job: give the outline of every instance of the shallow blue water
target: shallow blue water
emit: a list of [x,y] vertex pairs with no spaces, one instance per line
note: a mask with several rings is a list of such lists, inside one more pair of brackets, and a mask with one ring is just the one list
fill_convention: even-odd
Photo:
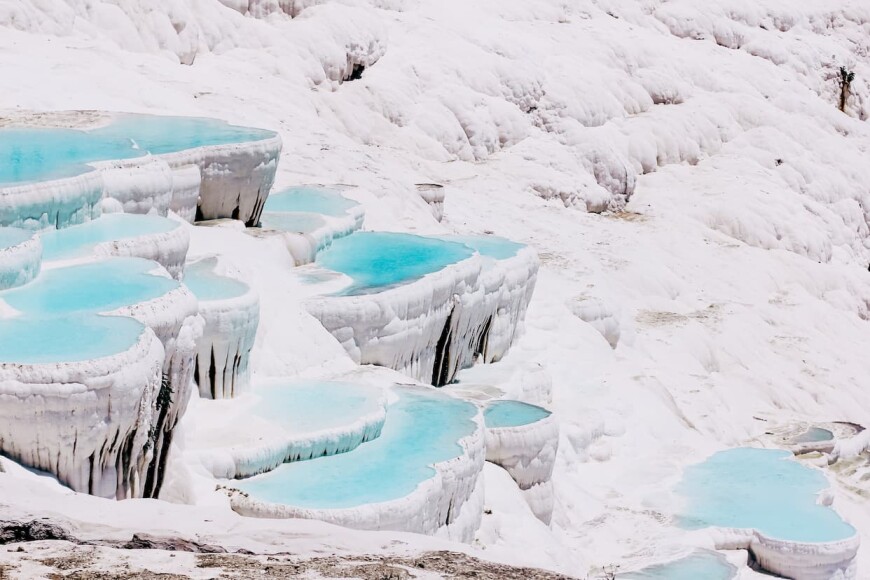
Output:
[[812,427],[794,439],[794,443],[813,443],[833,440],[833,433],[829,430],[816,427]]
[[325,225],[325,221],[321,215],[311,213],[271,212],[265,211],[261,217],[261,227],[268,228],[287,232],[304,233],[310,233]]
[[158,216],[121,213],[105,214],[94,220],[82,224],[56,230],[49,230],[40,234],[43,245],[43,255],[45,260],[54,260],[65,259],[83,254],[98,243],[125,239],[145,235],[164,233],[180,227],[178,223],[170,219]]
[[640,571],[622,574],[618,574],[616,578],[628,580],[728,580],[734,577],[736,570],[723,556],[714,552],[706,551],[697,551],[682,559],[662,564],[651,566]]
[[497,400],[489,403],[484,410],[484,418],[486,427],[493,428],[513,427],[531,424],[547,417],[551,415],[550,411],[537,406],[518,401],[508,400]]
[[202,260],[185,268],[183,282],[198,299],[203,301],[227,299],[242,296],[248,292],[249,286],[238,280],[216,274],[213,270],[215,265],[213,260]]
[[404,497],[412,492],[418,484],[434,475],[432,464],[458,457],[461,453],[460,439],[474,433],[476,406],[441,394],[415,389],[396,388],[400,399],[388,407],[386,422],[380,437],[347,453],[283,465],[272,472],[237,482],[236,486],[260,500],[309,508],[346,508]]
[[255,394],[262,398],[252,409],[253,414],[275,422],[284,424],[294,432],[312,432],[347,425],[360,417],[376,411],[379,406],[379,392],[372,388],[347,383],[324,381],[314,382],[291,382],[287,384],[262,386],[256,387]]
[[34,234],[30,231],[16,228],[0,227],[0,249],[6,249],[20,244],[31,238]]
[[685,498],[686,504],[680,519],[681,526],[691,529],[710,527],[754,528],[769,537],[796,542],[825,542],[845,539],[855,534],[855,530],[841,519],[832,509],[816,503],[817,493],[829,487],[826,479],[821,471],[806,467],[797,462],[789,451],[749,448],[737,448],[717,453],[702,463],[688,467],[676,491]]
[[330,247],[318,255],[317,262],[322,267],[348,275],[353,281],[352,285],[341,293],[351,295],[371,293],[414,280],[472,256],[474,252],[468,247],[459,243],[407,234],[378,232],[358,232],[335,241]]
[[166,277],[148,274],[159,267],[155,262],[138,258],[112,258],[101,261],[67,267],[45,270],[31,283],[0,293],[0,297],[15,309],[33,315],[51,315],[83,311],[106,312],[152,299],[163,295],[180,286],[178,282]]
[[500,260],[510,258],[516,255],[525,245],[500,237],[488,235],[473,236],[449,235],[440,238],[447,240],[465,244],[475,250],[483,256],[489,257]]
[[126,159],[147,154],[160,154],[174,152],[201,146],[246,142],[270,138],[276,134],[270,131],[234,126],[216,119],[124,114],[116,116],[109,125],[90,130],[44,128],[0,128],[0,184],[7,185],[68,177],[89,171],[88,162]]
[[271,212],[303,212],[320,214],[332,216],[344,216],[350,208],[356,207],[357,203],[328,188],[294,187],[270,194],[264,207],[264,211]]
[[0,320],[0,362],[11,362],[23,364],[33,364],[82,361],[117,354],[130,348],[144,330],[144,325],[131,318],[102,316],[91,314],[83,314],[55,318],[21,317]]

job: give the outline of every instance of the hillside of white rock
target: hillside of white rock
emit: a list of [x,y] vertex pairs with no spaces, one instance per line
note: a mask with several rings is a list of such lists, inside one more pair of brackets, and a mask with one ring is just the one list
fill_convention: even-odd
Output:
[[[561,432],[553,472],[553,513],[549,527],[537,519],[506,471],[486,465],[483,523],[470,546],[404,534],[341,531],[316,522],[242,519],[212,500],[195,470],[176,463],[167,475],[165,498],[195,506],[133,499],[109,505],[75,494],[0,457],[0,519],[49,516],[72,524],[81,537],[119,538],[128,532],[173,534],[256,551],[379,553],[394,539],[410,552],[455,549],[514,566],[533,566],[581,578],[599,578],[610,565],[632,570],[685,552],[684,538],[669,520],[677,501],[671,491],[683,468],[723,448],[770,443],[775,435],[810,424],[841,422],[870,428],[870,3],[863,0],[479,0],[0,0],[0,127],[10,112],[55,110],[100,110],[219,118],[235,124],[275,130],[284,142],[274,188],[308,183],[353,185],[344,193],[365,207],[365,229],[435,235],[493,233],[535,247],[541,262],[523,333],[502,361],[460,372],[459,381],[550,389]],[[305,307],[309,292],[292,274],[294,262],[281,240],[255,240],[235,225],[191,230],[190,253],[219,255],[261,298],[259,327],[250,362],[252,377],[315,377],[353,371],[355,361]],[[870,471],[860,440],[837,448],[841,460],[826,469],[836,510],[861,536],[858,578],[870,578]],[[100,564],[194,574],[198,570],[186,556],[174,562],[161,550],[100,559]],[[32,578],[47,573],[36,557],[0,549],[0,569]],[[415,185],[444,185],[443,220],[438,221]],[[838,109],[840,67],[855,73],[843,112]],[[177,444],[183,450],[185,431],[198,428],[182,421]],[[226,532],[238,525],[246,540]]]

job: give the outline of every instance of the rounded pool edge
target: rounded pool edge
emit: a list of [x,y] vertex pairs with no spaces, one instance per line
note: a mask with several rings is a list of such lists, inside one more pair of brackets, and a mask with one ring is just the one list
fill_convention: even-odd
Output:
[[279,503],[272,503],[256,499],[243,490],[229,486],[224,487],[233,510],[244,516],[274,518],[295,518],[314,519],[361,530],[385,530],[432,534],[442,529],[452,539],[465,542],[471,541],[482,516],[482,509],[476,509],[482,501],[482,487],[478,481],[483,468],[485,451],[482,417],[479,411],[473,416],[474,430],[457,441],[462,450],[459,456],[432,464],[433,476],[419,482],[409,494],[388,500],[363,504],[347,508],[301,508]]
[[[0,227],[0,291],[18,287],[30,282],[37,277],[41,269],[43,251],[41,241],[33,232],[19,228],[8,228]],[[3,240],[3,233],[7,234]]]

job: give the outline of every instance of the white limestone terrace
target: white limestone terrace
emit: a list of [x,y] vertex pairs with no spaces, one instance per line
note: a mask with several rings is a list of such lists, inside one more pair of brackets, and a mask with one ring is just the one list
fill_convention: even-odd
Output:
[[32,232],[16,228],[10,228],[0,227],[0,291],[24,284],[32,280],[40,272],[42,256],[42,245],[39,239]]
[[[171,278],[158,263],[138,258],[109,258],[104,260],[47,269],[29,284],[0,293],[0,301],[7,316],[1,326],[7,331],[33,320],[35,335],[24,345],[36,352],[41,352],[41,341],[46,343],[37,374],[45,392],[58,396],[51,409],[58,415],[49,421],[35,420],[32,438],[13,431],[1,438],[3,450],[30,466],[50,471],[75,490],[115,497],[155,497],[159,494],[174,430],[186,407],[190,392],[196,341],[201,331],[196,299],[186,288]],[[66,455],[70,444],[74,461],[84,461],[76,456],[75,432],[93,423],[92,415],[79,418],[81,400],[63,394],[80,387],[70,387],[71,376],[87,376],[88,358],[102,358],[128,367],[108,368],[100,361],[91,361],[101,382],[95,383],[108,394],[112,388],[137,389],[128,398],[138,395],[141,402],[136,417],[110,412],[100,428],[93,430],[93,437],[136,423],[144,432],[144,440],[136,434],[135,444],[143,462],[132,480],[130,472],[115,482],[119,487],[113,489],[107,481],[98,485],[83,475],[74,476],[59,467],[57,455]],[[127,378],[127,374],[144,371],[127,357],[113,357],[116,345],[126,344],[123,331],[116,338],[105,324],[118,317],[133,319],[148,330],[138,333],[158,341],[156,349],[152,348],[159,373],[155,384],[141,382],[151,375]],[[17,412],[26,418],[25,406],[31,403],[30,417],[38,419],[43,412],[37,390],[24,397],[20,386]],[[53,461],[45,447],[61,440],[52,438],[55,429],[71,429],[73,439],[53,451]],[[89,442],[107,451],[117,448],[121,439]],[[0,364],[23,362],[11,351]],[[135,465],[127,448],[125,457],[111,459]],[[76,368],[65,371],[62,364],[68,359],[76,363]],[[34,370],[12,365],[23,377]],[[110,396],[103,404],[114,410],[114,399]],[[81,397],[91,397],[85,381]],[[51,346],[53,341],[67,345],[63,349]],[[52,363],[57,369],[57,377],[51,378]],[[95,337],[89,337],[90,327],[96,327]],[[87,355],[96,348],[104,348],[93,356]],[[63,413],[69,414],[69,421],[64,422]]]
[[716,453],[703,462],[686,468],[675,490],[679,498],[676,522],[683,528],[694,530],[720,550],[749,550],[762,568],[772,573],[797,580],[818,580],[836,578],[851,580],[859,577],[857,557],[860,541],[857,531],[830,507],[833,498],[827,479],[822,471],[802,465],[793,459],[789,451],[754,448],[737,448]]
[[203,332],[197,343],[197,353],[194,377],[201,397],[216,399],[233,398],[243,393],[249,386],[251,372],[249,364],[250,354],[255,342],[260,314],[260,302],[257,292],[240,280],[219,274],[216,269],[220,266],[215,258],[203,258],[188,265],[185,269],[184,283],[199,300],[199,312],[204,320]]
[[389,367],[436,386],[451,382],[459,370],[472,365],[476,359],[492,362],[501,359],[517,336],[533,291],[538,266],[537,255],[533,249],[499,239],[485,240],[474,237],[451,240],[381,232],[360,232],[337,241],[318,258],[317,266],[346,275],[350,280],[344,289],[335,294],[310,300],[306,307],[335,337],[356,362]]
[[315,260],[317,253],[329,246],[333,240],[346,236],[362,228],[365,216],[364,207],[341,194],[351,188],[340,185],[327,186],[313,185],[301,185],[280,190],[271,194],[265,205],[260,224],[264,230],[276,230],[282,232],[287,247],[296,265],[308,264]]
[[[0,327],[0,444],[3,454],[30,467],[50,472],[75,491],[117,499],[140,496],[148,473],[149,461],[148,445],[153,418],[154,403],[160,389],[164,354],[162,345],[151,329],[130,318],[88,315],[34,318],[22,317],[4,320]],[[104,418],[95,423],[93,416]]]
[[248,477],[269,471],[286,462],[307,460],[347,452],[380,436],[386,416],[387,399],[384,390],[378,387],[346,382],[275,379],[257,385],[250,393],[230,401],[197,400],[190,410],[190,420],[202,425],[185,440],[185,458],[193,464],[202,464],[215,478],[228,479]]
[[[282,163],[293,182],[351,179],[382,196],[367,207],[369,225],[389,223],[404,231],[434,232],[431,216],[410,185],[424,180],[447,184],[446,226],[463,231],[493,231],[535,244],[544,262],[524,339],[509,355],[547,365],[564,430],[586,430],[586,409],[600,409],[610,434],[594,456],[563,443],[557,468],[562,496],[553,533],[511,534],[511,527],[528,530],[519,517],[495,530],[486,547],[557,565],[583,577],[592,566],[622,562],[638,553],[653,561],[667,526],[649,515],[643,505],[668,473],[712,450],[758,434],[771,423],[754,419],[761,411],[781,422],[794,412],[809,420],[838,418],[868,425],[867,274],[866,223],[870,98],[866,1],[795,2],[786,0],[627,2],[607,1],[387,2],[380,1],[296,2],[301,18],[249,19],[212,1],[148,3],[74,0],[23,0],[3,14],[0,59],[14,80],[3,93],[4,105],[127,107],[250,119],[258,126],[279,128],[292,153]],[[620,315],[621,335],[616,352],[564,305],[591,290]],[[295,358],[273,365],[297,369],[333,356],[333,341],[300,324],[302,338],[267,347],[265,353],[298,349]],[[387,48],[361,79],[337,85],[353,54],[371,46]],[[837,109],[835,75],[840,64],[857,74],[845,115]],[[251,257],[250,277],[264,279],[281,268],[258,255]],[[852,506],[863,535],[870,533],[868,513],[838,485],[841,500]],[[584,215],[583,208],[600,211],[612,202],[626,214]],[[277,326],[285,324],[277,309],[263,312]]]
[[48,264],[54,262],[65,264],[96,260],[109,256],[125,256],[142,258],[159,262],[175,279],[180,279],[189,246],[189,232],[179,221],[155,215],[141,215],[121,213],[103,215],[91,221],[65,228],[40,232],[43,249],[43,259]]
[[559,427],[555,417],[546,409],[518,401],[506,400],[496,400],[487,404],[484,410],[486,445],[486,460],[505,468],[523,492],[523,496],[536,516],[545,523],[550,524],[555,498],[551,479],[556,460],[559,440]]
[[444,215],[444,207],[445,195],[444,186],[440,184],[430,183],[419,183],[414,185],[421,198],[426,202],[437,221],[442,222]]
[[[454,377],[459,370],[470,366],[477,360],[484,363],[497,362],[507,353],[514,341],[522,331],[522,323],[534,291],[539,263],[537,253],[534,248],[492,235],[441,236],[446,240],[464,244],[477,252],[484,261],[480,276],[481,295],[463,296],[448,339],[453,349],[448,355],[448,361],[455,361],[446,375]],[[475,319],[479,312],[485,312],[487,317],[482,327],[478,327]]]
[[483,508],[482,472],[485,452],[483,430],[479,412],[473,404],[441,394],[429,387],[397,387],[393,389],[394,399],[387,408],[385,425],[379,437],[346,453],[286,464],[269,473],[227,484],[233,510],[242,515],[270,518],[298,518],[317,519],[356,529],[404,531],[437,535],[469,543],[480,524]]
[[280,136],[271,131],[238,127],[213,119],[76,111],[41,113],[15,111],[6,113],[0,126],[0,158],[12,160],[4,165],[0,174],[0,224],[42,229],[53,226],[59,228],[87,221],[99,215],[103,197],[116,199],[126,211],[156,212],[164,216],[169,209],[175,209],[186,219],[238,219],[249,225],[256,225],[274,179],[281,148]]

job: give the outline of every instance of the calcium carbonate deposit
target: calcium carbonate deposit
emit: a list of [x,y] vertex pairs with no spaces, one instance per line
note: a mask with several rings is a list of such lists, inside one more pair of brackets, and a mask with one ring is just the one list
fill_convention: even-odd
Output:
[[0,4],[0,241],[0,578],[183,577],[730,579],[862,580],[870,577],[870,172],[870,3],[863,0],[16,0]]

